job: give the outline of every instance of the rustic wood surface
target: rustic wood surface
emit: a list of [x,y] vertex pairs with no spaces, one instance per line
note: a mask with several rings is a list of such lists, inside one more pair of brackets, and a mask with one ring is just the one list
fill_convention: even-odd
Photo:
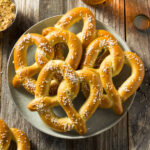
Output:
[[[150,91],[150,31],[141,32],[136,30],[133,25],[133,20],[136,15],[140,13],[147,14],[150,18],[150,0],[109,0],[104,4],[96,7],[92,7],[85,4],[80,0],[16,0],[18,7],[18,15],[14,25],[6,31],[0,34],[0,84],[1,88],[0,95],[1,99],[0,108],[1,112],[0,114],[1,118],[7,122],[10,127],[16,127],[24,130],[27,134],[31,141],[31,149],[35,150],[94,150],[150,150],[150,100],[149,102]],[[129,112],[126,116],[121,122],[111,129],[95,137],[87,139],[81,140],[64,140],[52,137],[43,133],[39,131],[33,127],[26,121],[21,117],[20,113],[16,110],[12,101],[8,93],[6,70],[7,66],[7,61],[11,50],[14,44],[23,32],[27,29],[32,25],[45,18],[65,13],[68,10],[78,6],[82,6],[90,8],[95,15],[97,19],[109,25],[126,40],[131,50],[135,52],[140,55],[143,60],[145,64],[146,69],[146,73],[144,81],[141,87],[138,91],[136,97],[132,106]],[[10,149],[15,149],[16,147],[13,143]]]

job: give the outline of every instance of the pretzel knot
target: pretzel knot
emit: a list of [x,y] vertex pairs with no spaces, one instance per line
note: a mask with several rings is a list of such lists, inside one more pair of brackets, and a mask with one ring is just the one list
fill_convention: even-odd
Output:
[[[34,94],[35,89],[36,81],[33,77],[34,75],[38,73],[45,64],[51,59],[53,59],[54,55],[54,52],[53,45],[50,45],[46,38],[44,36],[37,34],[30,33],[32,34],[27,34],[22,36],[18,41],[15,46],[14,51],[14,64],[16,72],[16,74],[14,77],[13,81],[13,85],[14,87],[18,87],[21,85],[23,85],[26,90],[33,94]],[[28,67],[27,60],[27,48],[31,45],[33,45],[34,43],[37,47],[36,53],[35,56],[35,62],[33,65],[29,66]]]
[[126,52],[128,51],[124,52],[125,58],[125,64],[129,65],[131,68],[132,69],[131,74],[123,83],[118,89],[118,90],[116,89],[114,84],[113,83],[112,78],[111,63],[111,59],[109,55],[106,59],[105,59],[101,65],[99,72],[100,72],[101,79],[102,83],[107,95],[104,95],[100,105],[101,108],[109,108],[113,107],[114,110],[116,114],[121,114],[123,110],[122,109],[122,102],[125,102],[130,96],[134,94],[141,84],[144,77],[144,65],[141,59],[135,54],[131,52]]
[[[35,95],[35,99],[29,103],[28,108],[32,111],[38,111],[39,114],[44,122],[52,128],[57,131],[62,132],[71,131],[69,130],[75,129],[79,134],[83,134],[86,133],[86,125],[85,123],[88,118],[93,114],[98,106],[99,106],[102,95],[102,88],[100,78],[99,76],[94,70],[90,69],[82,70],[75,72],[68,64],[63,61],[59,60],[52,60],[46,65],[45,66],[40,73],[37,81],[37,85]],[[84,81],[83,80],[89,84],[91,92],[89,97],[85,103],[82,106],[79,111],[78,110],[77,112],[72,103],[72,101],[77,95],[79,91],[80,82]],[[63,80],[60,84],[58,88],[57,95],[53,97],[49,95],[49,83],[51,82],[53,74],[57,73],[57,72],[61,73],[62,77],[63,75]],[[56,115],[52,110],[52,107],[57,106],[59,105],[63,108],[66,113],[68,117],[61,118],[57,116]]]
[[[109,50],[109,55],[104,58],[103,59],[100,66],[97,70],[100,76],[102,83],[104,89],[106,93],[106,95],[104,94],[101,102],[100,105],[101,108],[110,108],[112,107],[115,113],[119,115],[123,113],[122,101],[123,102],[124,101],[132,95],[137,89],[140,85],[143,79],[144,75],[144,67],[143,63],[139,57],[135,54],[131,52],[123,52],[121,48],[115,39],[111,34],[106,34],[109,32],[102,30],[97,31],[98,38],[96,39],[87,47],[83,63],[82,62],[82,66],[83,68],[90,67],[94,67],[94,65],[99,54],[104,48],[105,52]],[[121,86],[118,90],[118,92],[113,83],[112,78],[120,73],[125,63],[130,65],[132,69],[132,71],[131,75]],[[89,87],[85,84],[84,83],[82,86],[84,94],[88,96]],[[137,79],[139,78],[140,80]]]
[[83,27],[81,34],[78,34],[78,36],[80,39],[84,49],[85,48],[90,44],[90,42],[96,38],[96,25],[95,18],[93,14],[89,9],[81,7],[77,7],[79,8],[75,8],[71,10],[61,17],[61,19],[56,23],[55,27],[65,29],[69,29],[72,25],[76,23],[82,19],[84,24]]
[[77,36],[73,33],[66,30],[61,29],[53,27],[47,27],[49,28],[45,28],[42,33],[50,43],[53,42],[56,44],[54,45],[61,43],[63,43],[67,45],[69,50],[68,54],[65,60],[65,62],[69,64],[73,69],[77,69],[77,68],[79,65],[82,55],[82,46],[80,41]]
[[9,128],[6,123],[2,120],[0,118],[0,149],[3,150],[7,150],[9,147],[12,139],[15,143],[16,141],[17,146],[17,150],[30,150],[30,143],[28,139],[28,138],[24,132],[18,129],[14,128]]
[[[92,67],[94,67],[95,63],[97,59],[97,58],[103,49],[106,51],[109,51],[110,55],[109,53],[111,66],[111,70],[112,76],[115,76],[119,74],[122,69],[122,68],[124,64],[124,55],[123,51],[117,42],[113,37],[108,36],[98,35],[100,36],[96,39],[87,47],[84,59],[82,65],[83,68]],[[115,113],[120,114],[121,114],[123,110],[120,99],[118,99],[116,103],[117,104],[116,108],[117,107],[118,112]],[[87,97],[88,90],[87,86],[83,84],[83,86],[82,84],[83,90]],[[104,70],[102,71],[107,71],[107,68],[103,68]],[[108,56],[103,60],[103,62],[101,63],[103,63]],[[99,72],[100,75],[99,69],[96,70]],[[107,83],[106,81],[105,84]]]

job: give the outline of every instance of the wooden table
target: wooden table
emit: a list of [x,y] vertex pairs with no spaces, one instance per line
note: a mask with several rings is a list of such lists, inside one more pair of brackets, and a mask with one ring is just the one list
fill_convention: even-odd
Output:
[[[18,7],[18,15],[15,24],[8,30],[0,34],[0,73],[1,95],[1,101],[0,105],[1,117],[3,119],[7,122],[9,126],[14,127],[20,128],[26,132],[31,141],[31,150],[72,150],[70,149],[79,150],[85,150],[83,149],[92,150],[150,150],[150,102],[149,98],[150,94],[150,71],[149,73],[150,65],[150,30],[146,32],[141,32],[136,30],[133,25],[133,20],[136,15],[140,13],[147,14],[150,18],[150,0],[112,0],[102,5],[96,7],[92,7],[88,6],[79,0],[16,0]],[[97,19],[109,25],[110,26],[125,39],[132,51],[136,52],[143,60],[145,64],[146,69],[146,73],[144,81],[141,87],[138,91],[136,97],[132,106],[129,112],[126,116],[121,122],[111,129],[95,137],[87,139],[81,140],[66,140],[55,138],[51,136],[45,134],[39,131],[33,127],[26,121],[23,118],[20,114],[16,109],[8,93],[7,80],[6,75],[7,61],[11,50],[14,44],[23,32],[27,30],[28,28],[42,19],[56,15],[62,14],[71,9],[78,6],[82,6],[90,8],[95,15]],[[10,148],[14,149],[15,145]]]

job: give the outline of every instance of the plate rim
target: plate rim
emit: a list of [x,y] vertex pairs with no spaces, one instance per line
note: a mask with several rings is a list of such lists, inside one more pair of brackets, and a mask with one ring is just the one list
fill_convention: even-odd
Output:
[[[133,97],[129,105],[126,110],[120,117],[120,118],[107,127],[105,127],[105,128],[101,130],[96,132],[89,135],[85,135],[81,136],[83,135],[75,136],[71,137],[71,135],[63,135],[56,131],[58,133],[55,135],[48,133],[44,130],[35,126],[32,122],[28,120],[28,119],[19,108],[18,108],[16,103],[12,95],[11,89],[9,84],[9,80],[7,79],[9,79],[8,75],[9,69],[9,64],[11,57],[12,56],[14,51],[14,47],[16,44],[18,40],[21,36],[25,34],[30,33],[29,30],[40,23],[53,18],[61,17],[63,14],[61,15],[57,15],[50,17],[44,19],[36,23],[27,29],[16,41],[9,55],[9,57],[7,61],[7,67],[6,76],[8,88],[7,89],[9,93],[10,97],[13,102],[14,105],[15,103],[15,107],[17,110],[25,120],[31,124],[31,126],[32,126],[43,133],[44,133],[51,136],[62,139],[75,140],[81,139],[85,139],[96,136],[110,129],[116,125],[125,117],[127,113],[130,109],[134,101],[136,94],[136,92],[132,95]],[[97,19],[96,18],[96,22],[98,22],[104,25],[107,29],[112,31],[112,32],[116,34],[113,36],[117,35],[119,39],[121,39],[122,42],[123,40],[123,45],[125,44],[127,48],[127,51],[131,51],[125,40],[111,27],[105,23],[100,21]],[[50,130],[52,130],[51,127]]]

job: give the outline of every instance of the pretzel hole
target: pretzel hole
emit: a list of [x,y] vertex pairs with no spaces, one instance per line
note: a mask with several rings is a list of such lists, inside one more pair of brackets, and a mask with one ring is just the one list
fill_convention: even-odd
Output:
[[30,66],[34,64],[35,62],[35,56],[36,46],[34,45],[30,45],[27,50],[27,65]]
[[64,58],[66,58],[68,54],[69,50],[68,46],[66,45],[68,44],[62,43],[62,47],[63,51],[62,50]]
[[[81,88],[80,89],[78,95],[76,97],[73,101],[74,108],[78,111],[85,102],[87,98],[86,98],[81,90]],[[79,86],[81,87],[81,85]]]
[[13,141],[11,139],[10,145],[8,149],[9,150],[16,150],[17,148],[17,144]]
[[123,68],[119,75],[118,75],[113,78],[113,82],[117,90],[120,86],[121,86],[126,79],[131,75],[131,68],[127,65],[125,64],[123,67]]
[[68,116],[67,115],[66,113],[61,106],[55,106],[57,107],[53,107],[52,110],[55,114],[57,116],[61,118],[64,117]]
[[99,54],[95,62],[94,67],[94,68],[98,69],[100,66],[100,65],[105,58],[110,54],[108,50],[102,49],[102,50]]
[[59,85],[63,79],[63,76],[61,74],[57,73],[58,74],[52,75],[56,77],[52,79],[50,84],[49,93],[50,96],[54,96],[57,95],[57,92]]
[[[68,45],[67,47],[67,44],[63,43],[59,43],[58,45],[57,43],[54,47],[55,52],[55,56],[54,59],[56,60],[60,60],[61,58],[61,61],[63,56],[64,58],[64,60],[67,56],[69,51]],[[59,45],[60,48],[61,46],[61,49],[57,49],[57,47]]]
[[81,20],[72,25],[69,29],[69,31],[73,32],[73,33],[77,34],[81,32],[82,32],[83,26],[83,20],[81,18]]

